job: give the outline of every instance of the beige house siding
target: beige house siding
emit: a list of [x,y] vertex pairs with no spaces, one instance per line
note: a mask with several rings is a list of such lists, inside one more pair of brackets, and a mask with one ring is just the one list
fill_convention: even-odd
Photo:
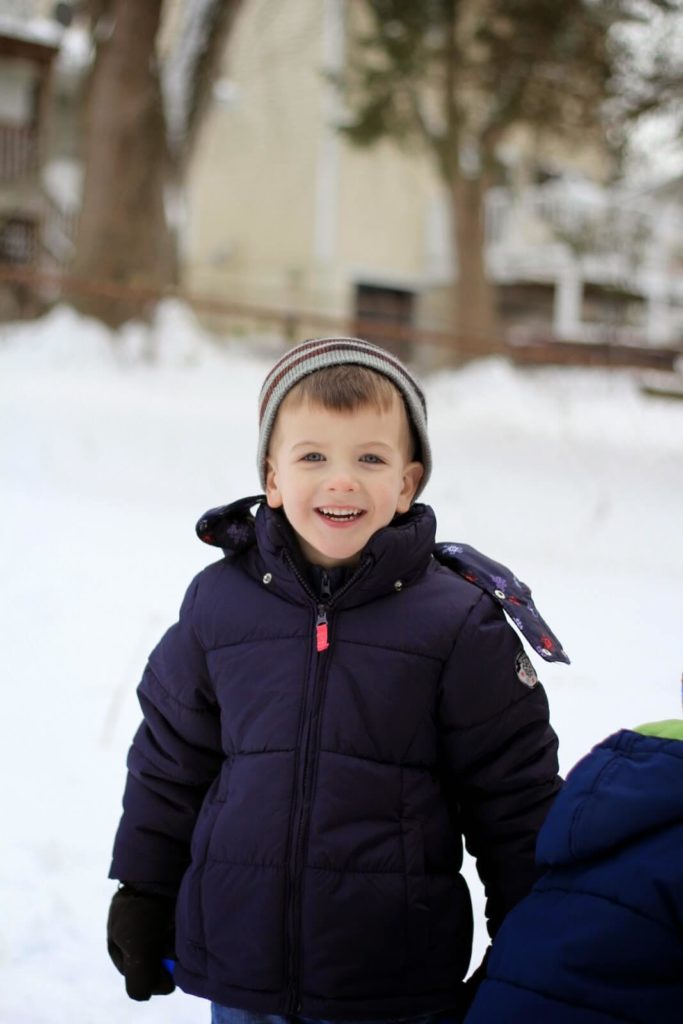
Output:
[[343,3],[250,0],[239,14],[227,51],[218,96],[203,125],[188,176],[187,217],[183,256],[186,284],[192,289],[239,301],[318,310],[331,315],[347,315],[353,312],[354,286],[359,281],[413,290],[421,288],[424,259],[426,206],[434,181],[424,160],[399,153],[388,144],[366,153],[348,145],[331,123],[339,113],[338,99],[322,72],[343,58]]
[[429,198],[431,175],[423,160],[400,153],[391,144],[383,144],[369,152],[351,148],[343,143],[339,207],[339,259],[345,271],[350,274],[380,275],[399,284],[421,284],[424,262],[426,208]]
[[288,3],[274,4],[269,0],[247,3],[238,17],[225,60],[224,78],[217,86],[227,97],[215,101],[202,127],[188,177],[188,222],[185,253],[187,282],[192,287],[249,301],[286,302],[293,282],[300,282],[309,270],[314,217],[314,182],[320,85],[317,74],[320,27],[320,5]]

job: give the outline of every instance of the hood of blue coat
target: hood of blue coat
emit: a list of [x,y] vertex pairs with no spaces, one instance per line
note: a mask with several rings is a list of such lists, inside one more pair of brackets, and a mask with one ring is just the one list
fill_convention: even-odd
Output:
[[683,820],[683,740],[642,734],[628,729],[612,735],[599,744],[572,769],[555,801],[539,835],[537,845],[537,860],[541,866],[560,866],[591,859],[634,841],[646,833]]

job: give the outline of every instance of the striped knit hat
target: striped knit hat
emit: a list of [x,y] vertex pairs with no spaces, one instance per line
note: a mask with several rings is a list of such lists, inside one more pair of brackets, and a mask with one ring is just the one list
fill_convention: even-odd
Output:
[[424,489],[431,472],[432,461],[427,429],[427,414],[425,396],[419,383],[399,359],[383,349],[361,339],[344,337],[308,340],[291,349],[274,365],[264,381],[259,400],[259,436],[257,462],[262,488],[266,486],[266,461],[270,439],[280,404],[293,386],[306,376],[324,368],[348,364],[360,365],[375,371],[386,377],[396,386],[402,397],[419,443],[418,459],[424,464],[424,473],[415,497]]

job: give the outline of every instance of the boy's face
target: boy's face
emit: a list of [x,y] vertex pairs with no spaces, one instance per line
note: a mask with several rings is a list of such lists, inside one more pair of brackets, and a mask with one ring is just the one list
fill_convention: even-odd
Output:
[[397,394],[389,411],[366,405],[351,412],[333,411],[307,401],[290,403],[285,399],[278,412],[267,461],[266,490],[268,505],[273,508],[282,507],[297,536],[305,558],[312,563],[327,567],[354,564],[367,541],[375,532],[389,523],[395,514],[407,511],[423,474],[423,464],[411,460],[411,443],[406,411]]

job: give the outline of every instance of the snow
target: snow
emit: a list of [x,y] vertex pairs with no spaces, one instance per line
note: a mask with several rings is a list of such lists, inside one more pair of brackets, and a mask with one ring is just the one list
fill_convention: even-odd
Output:
[[74,24],[63,30],[57,64],[60,74],[78,81],[91,65],[94,57],[94,50],[92,37],[84,24]]
[[26,18],[24,13],[18,13],[13,15],[0,14],[0,34],[9,37],[57,49],[61,41],[63,30],[58,23],[49,19],[40,17]]
[[[631,185],[653,186],[678,177],[683,173],[683,147],[681,143],[681,106],[677,95],[671,89],[668,100],[664,91],[660,89],[659,107],[647,112],[634,123],[628,135],[624,165],[625,176]],[[673,76],[683,44],[683,19],[680,8],[665,11],[658,5],[641,5],[640,16],[623,22],[614,34],[617,41],[627,47],[630,52],[630,59],[626,66],[631,74],[624,76],[622,88],[617,87],[615,99],[618,107],[633,87],[632,75],[646,77],[659,74],[665,79],[667,70]]]
[[[204,509],[259,490],[254,465],[257,393],[275,350],[255,355],[244,341],[219,344],[204,336],[185,307],[167,302],[150,331],[131,325],[117,336],[61,306],[37,323],[0,326],[0,496],[2,515],[0,620],[4,695],[0,737],[4,844],[1,857],[0,1020],[20,1024],[190,1023],[209,1020],[208,1006],[181,993],[143,1005],[129,1001],[105,951],[106,910],[115,884],[106,878],[124,779],[126,751],[139,717],[134,691],[148,651],[172,620],[190,577],[218,554],[196,540],[192,526]],[[494,359],[433,376],[427,382],[435,471],[425,496],[438,510],[440,539],[465,540],[507,564],[533,588],[535,600],[573,659],[570,667],[535,663],[548,689],[565,772],[596,740],[622,726],[679,715],[683,608],[683,403],[642,396],[630,374],[583,370],[521,370]],[[481,919],[482,895],[474,882],[476,911]],[[486,942],[479,927],[475,959]]]
[[211,25],[216,13],[216,0],[189,0],[185,11],[183,24],[175,46],[164,63],[162,71],[163,95],[170,137],[176,143],[180,143],[189,126],[195,74],[211,32]]
[[44,165],[42,173],[44,186],[48,194],[59,210],[65,213],[76,215],[80,209],[83,187],[84,168],[79,161],[69,158],[55,158]]

